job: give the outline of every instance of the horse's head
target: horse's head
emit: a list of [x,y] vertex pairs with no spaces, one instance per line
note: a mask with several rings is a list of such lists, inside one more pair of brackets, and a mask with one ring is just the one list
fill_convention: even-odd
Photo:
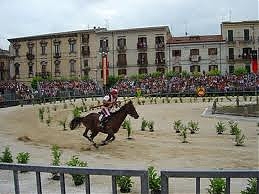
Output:
[[134,118],[137,119],[139,118],[139,116],[134,106],[132,101],[130,100],[129,102],[125,104],[125,108],[128,114]]

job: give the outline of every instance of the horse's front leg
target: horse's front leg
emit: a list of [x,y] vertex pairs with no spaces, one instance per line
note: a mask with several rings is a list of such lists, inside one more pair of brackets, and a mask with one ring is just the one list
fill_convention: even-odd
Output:
[[108,134],[108,135],[104,141],[102,141],[102,145],[104,145],[108,144],[108,143],[113,141],[115,138],[114,134]]

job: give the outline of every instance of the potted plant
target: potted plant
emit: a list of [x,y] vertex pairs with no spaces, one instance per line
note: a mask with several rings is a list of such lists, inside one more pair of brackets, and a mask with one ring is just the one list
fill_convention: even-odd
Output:
[[158,174],[156,170],[153,166],[150,166],[148,169],[149,186],[149,187],[151,190],[151,194],[161,194],[161,178]]
[[[22,152],[18,153],[18,154],[16,158],[18,163],[21,164],[27,164],[30,158],[30,153],[26,152]],[[20,171],[21,173],[26,172],[28,171]]]
[[130,176],[117,176],[116,179],[116,181],[118,185],[120,188],[120,192],[123,193],[127,193],[131,192],[131,189],[133,185],[133,181],[132,181]]

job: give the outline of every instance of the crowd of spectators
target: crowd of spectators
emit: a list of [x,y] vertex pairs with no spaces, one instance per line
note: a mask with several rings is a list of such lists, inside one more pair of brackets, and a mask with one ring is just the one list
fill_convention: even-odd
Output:
[[160,76],[155,78],[150,76],[146,76],[145,78],[137,80],[132,80],[128,78],[123,79],[118,81],[115,86],[120,92],[122,94],[133,94],[137,88],[141,89],[142,93],[148,94],[161,93],[159,94],[172,93],[195,93],[198,87],[202,87],[205,88],[206,92],[222,93],[226,92],[230,92],[251,91],[259,90],[259,77],[254,74],[247,74],[238,76],[234,75],[210,76],[205,75],[196,77],[197,76],[179,77],[170,77]]
[[[148,75],[140,79],[132,79],[128,78],[120,79],[113,87],[118,89],[120,95],[135,95],[137,89],[141,89],[143,94],[180,94],[191,94],[196,93],[198,87],[202,87],[205,88],[206,92],[216,93],[235,92],[246,91],[244,92],[259,90],[259,77],[254,74],[247,74],[238,76],[235,75],[209,76],[204,75],[200,76],[176,77],[167,77],[163,75],[154,77]],[[42,97],[46,98],[51,97],[62,97],[77,96],[102,95],[103,91],[99,84],[92,80],[84,81],[80,80],[74,81],[67,81],[57,80],[49,81],[45,80],[37,83],[37,89],[33,89],[29,86],[21,82],[13,81],[0,81],[0,95],[4,96],[4,94],[15,94],[15,99],[31,99],[37,97]]]
[[56,80],[52,81],[44,81],[40,82],[38,86],[38,90],[39,96],[50,97],[55,97],[64,95],[68,94],[74,96],[84,96],[89,95],[100,94],[101,92],[101,87],[95,82],[91,80],[87,81],[67,81]]

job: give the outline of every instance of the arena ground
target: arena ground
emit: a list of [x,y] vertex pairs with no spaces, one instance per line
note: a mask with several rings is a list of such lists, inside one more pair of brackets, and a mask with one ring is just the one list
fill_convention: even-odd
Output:
[[[31,156],[30,164],[41,164],[46,165],[50,164],[52,158],[50,149],[53,144],[57,144],[61,148],[63,153],[61,159],[63,164],[69,160],[72,155],[79,155],[80,159],[87,161],[89,167],[106,168],[110,167],[115,168],[146,169],[150,165],[155,166],[158,170],[165,169],[258,169],[259,165],[258,150],[259,150],[258,137],[259,132],[255,120],[247,120],[243,119],[239,121],[239,125],[247,139],[244,146],[235,146],[234,136],[229,135],[229,129],[222,135],[217,135],[215,126],[218,121],[223,120],[226,124],[229,118],[211,117],[207,117],[202,114],[206,108],[210,107],[212,103],[205,102],[189,103],[189,99],[185,99],[185,103],[176,103],[172,100],[170,104],[164,103],[158,98],[158,104],[151,104],[139,105],[135,103],[136,109],[141,117],[136,120],[128,116],[132,124],[132,140],[127,140],[127,131],[121,128],[114,142],[96,149],[91,145],[89,141],[82,136],[84,129],[82,126],[78,129],[73,131],[69,130],[64,131],[57,122],[66,118],[69,122],[72,117],[72,107],[71,102],[67,102],[69,108],[63,109],[64,103],[56,103],[57,111],[53,110],[54,104],[46,104],[45,107],[49,107],[52,120],[49,128],[45,121],[48,113],[45,113],[44,123],[40,122],[38,114],[38,109],[44,105],[29,105],[22,107],[13,107],[0,109],[0,151],[2,152],[5,146],[9,146],[14,156],[19,152],[29,152]],[[173,122],[180,119],[185,124],[192,120],[198,121],[200,130],[197,134],[188,134],[187,139],[189,143],[182,143],[181,137],[175,133],[173,126]],[[191,179],[170,179],[170,193],[193,193],[195,188],[195,180]],[[92,192],[97,194],[102,193],[111,193],[111,179],[107,177],[93,176],[92,183]],[[0,171],[0,193],[3,194],[13,193],[12,173],[4,171]],[[34,173],[25,173],[20,176],[23,183],[21,186],[21,191],[27,194],[36,192],[35,179]],[[44,192],[53,194],[60,193],[59,182],[51,180],[49,174],[45,174],[42,178]],[[67,193],[84,193],[84,186],[74,187],[71,178],[68,174],[66,179]],[[246,184],[246,180],[240,179],[235,179],[231,184],[233,193],[239,193],[240,189],[244,188]],[[142,116],[145,120],[154,121],[154,132],[144,131],[140,131]],[[139,179],[134,179],[133,193],[139,193]],[[205,191],[208,186],[208,180],[201,180],[202,190]],[[95,140],[100,143],[106,136],[99,133]],[[27,142],[19,141],[18,138],[24,136],[30,138]],[[90,99],[88,99],[88,103],[95,104]],[[79,99],[76,104],[82,104]]]

